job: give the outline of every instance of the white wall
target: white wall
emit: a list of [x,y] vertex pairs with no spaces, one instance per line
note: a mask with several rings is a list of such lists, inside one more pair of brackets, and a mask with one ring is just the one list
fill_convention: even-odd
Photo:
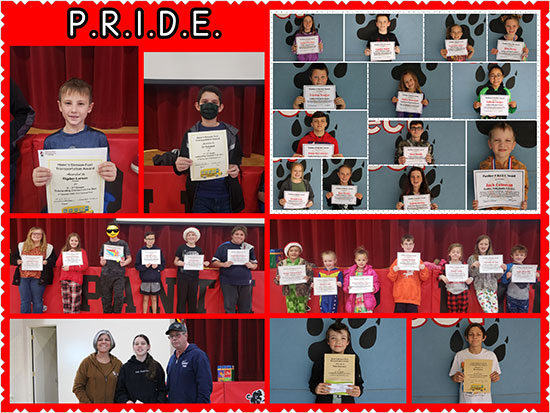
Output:
[[111,332],[116,342],[116,346],[112,353],[124,363],[133,355],[132,346],[132,340],[138,334],[143,333],[151,340],[151,355],[165,368],[173,350],[165,333],[172,320],[152,320],[106,319],[102,320],[92,319],[71,320],[67,319],[25,320],[12,320],[10,322],[10,400],[14,403],[28,403],[32,401],[31,355],[30,336],[30,329],[34,327],[55,326],[57,329],[59,393],[59,403],[74,403],[78,401],[72,392],[73,383],[76,371],[81,361],[94,351],[92,342],[96,332],[105,328]]

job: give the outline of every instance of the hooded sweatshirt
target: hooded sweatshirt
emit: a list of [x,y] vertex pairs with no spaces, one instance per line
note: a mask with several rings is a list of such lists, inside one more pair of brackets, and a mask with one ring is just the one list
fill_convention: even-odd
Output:
[[146,361],[142,362],[137,359],[134,354],[121,368],[116,388],[115,402],[120,403],[126,403],[129,399],[135,403],[138,400],[144,403],[166,403],[165,372],[159,363],[155,361],[156,373],[154,380],[148,379],[149,368]]
[[76,374],[73,387],[73,392],[81,403],[113,403],[118,375],[122,365],[121,361],[114,356],[110,354],[110,363],[104,364],[98,362],[96,358],[96,353],[92,353],[81,362]]

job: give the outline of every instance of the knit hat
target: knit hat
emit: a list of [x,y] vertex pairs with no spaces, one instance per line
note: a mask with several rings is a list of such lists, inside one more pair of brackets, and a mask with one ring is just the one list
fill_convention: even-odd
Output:
[[110,350],[112,350],[115,346],[115,342],[113,337],[109,330],[101,330],[97,332],[93,340],[93,349],[94,347],[95,351],[98,351],[97,343],[101,335],[105,334],[106,335],[110,338],[111,344]]
[[288,258],[288,252],[291,247],[295,246],[299,248],[300,248],[301,253],[303,250],[302,245],[297,242],[289,242],[284,248],[284,253]]
[[198,229],[194,227],[190,227],[185,230],[184,229],[183,235],[183,239],[186,240],[187,234],[190,232],[194,232],[197,238],[197,242],[199,240],[201,235]]

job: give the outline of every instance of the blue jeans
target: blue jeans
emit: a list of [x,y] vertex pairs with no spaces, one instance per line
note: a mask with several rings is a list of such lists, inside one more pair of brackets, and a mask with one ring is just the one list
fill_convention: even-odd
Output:
[[230,213],[231,211],[230,201],[229,197],[220,199],[214,198],[203,198],[197,196],[194,200],[193,208],[192,212],[197,213]]
[[33,313],[43,313],[43,295],[45,288],[45,284],[39,285],[39,279],[33,278],[21,278],[19,286],[20,298],[21,303],[20,308],[20,313],[31,313],[31,301],[32,303]]

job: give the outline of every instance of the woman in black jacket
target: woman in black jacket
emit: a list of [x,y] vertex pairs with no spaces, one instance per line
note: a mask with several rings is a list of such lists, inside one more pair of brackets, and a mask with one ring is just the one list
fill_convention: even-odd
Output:
[[120,403],[162,403],[166,402],[165,372],[159,363],[149,354],[150,346],[150,342],[147,336],[140,334],[133,339],[133,349],[135,354],[122,367],[119,373],[115,396],[115,402]]

